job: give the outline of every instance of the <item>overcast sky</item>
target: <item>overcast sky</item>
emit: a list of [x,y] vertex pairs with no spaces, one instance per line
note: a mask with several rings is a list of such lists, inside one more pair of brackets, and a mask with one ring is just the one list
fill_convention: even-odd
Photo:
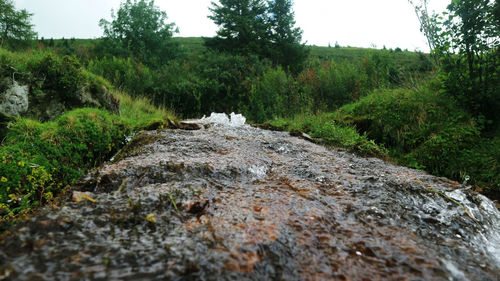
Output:
[[[342,46],[370,47],[372,46],[392,48],[400,47],[404,49],[428,51],[425,38],[419,31],[419,24],[412,7],[407,0],[294,0],[294,8],[297,25],[304,30],[303,38],[308,44],[321,46],[334,45],[336,41]],[[101,18],[111,20],[111,8],[116,11],[119,7],[121,0],[13,0],[17,9],[23,8],[34,14],[33,22],[40,37],[51,38],[96,38],[102,36],[102,31],[97,24]],[[217,28],[207,17],[211,0],[156,0],[155,4],[167,13],[170,22],[175,22],[180,32],[177,36],[187,37],[196,36],[214,36]],[[429,0],[432,9],[441,12],[451,0]]]

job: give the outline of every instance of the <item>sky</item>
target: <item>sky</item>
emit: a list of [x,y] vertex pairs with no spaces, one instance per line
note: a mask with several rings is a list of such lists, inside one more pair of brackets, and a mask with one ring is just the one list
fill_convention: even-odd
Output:
[[[303,40],[309,45],[325,46],[338,44],[342,46],[388,48],[400,47],[401,49],[428,51],[426,41],[419,29],[419,23],[412,7],[407,0],[294,0],[294,9],[297,26],[303,30]],[[32,20],[39,38],[97,38],[102,36],[102,30],[98,25],[100,18],[111,20],[111,9],[118,10],[121,0],[13,0],[17,9],[25,9],[34,14]],[[162,10],[166,12],[170,22],[174,22],[180,30],[175,36],[187,37],[212,36],[216,34],[217,26],[207,17],[210,13],[209,7],[212,0],[156,0],[155,4]],[[430,9],[441,13],[452,0],[429,0]]]

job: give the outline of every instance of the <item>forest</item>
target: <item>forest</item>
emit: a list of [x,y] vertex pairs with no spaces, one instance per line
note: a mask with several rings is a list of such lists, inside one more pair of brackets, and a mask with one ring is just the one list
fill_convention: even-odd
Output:
[[[364,156],[377,157],[401,165],[422,170],[466,184],[494,200],[500,200],[500,27],[500,2],[489,0],[452,0],[444,14],[431,14],[427,8],[427,0],[412,0],[407,4],[413,7],[432,51],[427,53],[397,49],[372,49],[338,46],[319,47],[302,44],[302,30],[296,26],[291,0],[222,0],[210,6],[211,19],[219,28],[214,38],[175,38],[176,26],[152,0],[124,0],[110,21],[99,21],[104,34],[100,39],[38,38],[31,23],[32,14],[24,10],[17,10],[11,0],[0,0],[0,125],[0,221],[6,221],[30,213],[34,208],[51,203],[86,172],[106,161],[125,145],[128,137],[146,128],[164,128],[175,125],[180,119],[199,118],[212,112],[241,113],[253,124],[263,128],[308,133],[317,143],[342,148]],[[16,87],[26,89],[30,107],[14,109],[6,106]]]

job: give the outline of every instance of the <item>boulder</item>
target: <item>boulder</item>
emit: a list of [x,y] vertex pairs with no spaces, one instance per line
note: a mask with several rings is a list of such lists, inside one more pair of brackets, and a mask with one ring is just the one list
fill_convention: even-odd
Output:
[[66,112],[76,108],[91,107],[105,109],[114,113],[118,112],[119,106],[119,102],[110,92],[106,87],[90,83],[83,86],[75,93],[65,93],[50,91],[29,95],[30,106],[25,115],[43,121],[51,121],[55,119]]
[[28,86],[21,86],[14,80],[6,83],[11,85],[6,90],[0,94],[0,113],[5,114],[3,115],[20,116],[28,110],[29,101],[28,100]]

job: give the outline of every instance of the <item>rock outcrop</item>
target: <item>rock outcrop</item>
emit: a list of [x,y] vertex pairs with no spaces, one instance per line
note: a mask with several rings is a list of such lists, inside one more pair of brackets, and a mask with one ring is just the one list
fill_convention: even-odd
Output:
[[28,96],[29,92],[28,90],[28,86],[24,85],[20,85],[14,80],[7,79],[6,83],[8,88],[2,93],[0,93],[0,113],[5,115],[9,115],[18,117],[28,111],[29,104],[29,100]]
[[113,162],[90,174],[82,183],[74,186],[65,204],[55,209],[51,207],[14,229],[0,241],[0,278],[13,280],[500,280],[500,214],[491,201],[455,182],[391,164],[378,159],[364,158],[342,151],[330,150],[284,132],[273,132],[242,126],[222,126],[214,124],[208,128],[197,130],[169,130],[145,132],[136,143]]

